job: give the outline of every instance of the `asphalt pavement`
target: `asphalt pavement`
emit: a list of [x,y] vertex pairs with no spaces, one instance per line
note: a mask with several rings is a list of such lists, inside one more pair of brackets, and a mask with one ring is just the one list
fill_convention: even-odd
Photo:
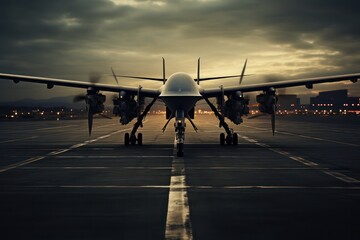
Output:
[[174,145],[174,129],[171,122],[164,134],[161,130],[166,121],[162,115],[149,115],[139,132],[143,133],[143,146],[123,146],[123,135],[130,131],[133,123],[125,126],[120,125],[117,119],[95,119],[92,137],[88,137],[86,120],[32,121],[0,121],[0,239],[360,239],[360,118],[290,117],[278,117],[275,137],[271,133],[269,117],[246,120],[238,126],[231,125],[239,136],[239,144],[235,146],[219,146],[219,135],[222,131],[213,115],[199,115],[194,121],[199,129],[197,134],[188,123],[183,158],[176,157]]

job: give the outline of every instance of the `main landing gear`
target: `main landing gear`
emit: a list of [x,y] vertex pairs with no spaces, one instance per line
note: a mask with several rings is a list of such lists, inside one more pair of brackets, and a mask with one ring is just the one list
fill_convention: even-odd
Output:
[[136,139],[135,135],[131,137],[129,133],[125,133],[124,138],[124,144],[127,146],[131,144],[131,145],[135,145],[137,141],[138,146],[139,145],[142,145],[142,141],[143,137],[142,138],[142,133],[138,133]]
[[225,145],[225,144],[229,145],[233,144],[231,145],[238,145],[238,137],[237,133],[232,133],[234,134],[225,136],[225,133],[221,133],[220,136],[220,145]]
[[204,97],[204,99],[208,104],[219,120],[220,122],[220,127],[222,127],[224,128],[226,132],[226,136],[225,137],[225,133],[221,133],[220,136],[220,145],[225,145],[225,143],[228,145],[238,145],[238,137],[237,133],[234,132],[225,121],[224,116],[221,114],[219,112],[216,108],[208,99]]
[[142,133],[138,133],[136,138],[136,133],[137,129],[141,126],[142,128],[143,126],[142,122],[146,115],[149,111],[157,99],[157,97],[156,97],[148,104],[142,114],[138,116],[136,123],[134,125],[132,130],[130,134],[129,133],[125,133],[124,138],[124,142],[125,146],[138,144],[138,145],[142,145],[143,143],[143,137]]

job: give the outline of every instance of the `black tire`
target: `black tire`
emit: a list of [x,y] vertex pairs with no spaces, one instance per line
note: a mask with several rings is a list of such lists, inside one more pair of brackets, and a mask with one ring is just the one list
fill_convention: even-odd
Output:
[[135,145],[136,143],[136,137],[134,136],[132,137],[130,137],[130,143],[131,145]]
[[125,146],[128,146],[129,144],[130,136],[129,138],[129,133],[125,133],[124,138],[124,142]]
[[231,135],[229,136],[230,135],[226,136],[226,139],[225,140],[227,145],[231,145],[232,143],[232,136]]
[[178,143],[177,146],[177,156],[179,157],[183,157],[183,153],[184,155],[183,150],[183,143]]
[[238,145],[238,137],[237,133],[233,133],[233,145]]
[[225,143],[225,135],[226,134],[222,133],[220,135],[220,145],[224,145]]
[[137,139],[138,145],[140,145],[141,147],[142,143],[143,137],[142,133],[138,133],[138,138]]

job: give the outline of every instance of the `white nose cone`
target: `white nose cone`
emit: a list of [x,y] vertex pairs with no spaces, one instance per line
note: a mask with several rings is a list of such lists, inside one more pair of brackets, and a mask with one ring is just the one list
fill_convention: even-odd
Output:
[[167,81],[166,82],[162,91],[159,97],[178,96],[188,96],[201,97],[198,87],[195,82],[193,78],[189,75],[185,73],[176,73],[172,75],[171,75]]
[[169,77],[164,86],[159,96],[165,103],[168,108],[174,113],[179,110],[183,110],[186,114],[192,108],[193,108],[196,102],[202,97],[199,91],[198,85],[195,82],[193,78],[189,75],[185,73],[175,73]]

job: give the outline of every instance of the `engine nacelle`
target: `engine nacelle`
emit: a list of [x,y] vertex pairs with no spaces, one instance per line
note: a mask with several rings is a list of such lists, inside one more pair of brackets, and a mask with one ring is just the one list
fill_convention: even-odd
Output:
[[249,100],[244,98],[240,91],[228,97],[228,100],[225,102],[224,107],[224,116],[231,120],[231,121],[237,125],[243,122],[242,117],[243,115],[247,115],[249,113],[249,109],[248,104],[249,104]]
[[121,96],[118,98],[113,99],[114,108],[113,109],[113,114],[117,115],[115,116],[120,116],[120,123],[124,125],[127,124],[133,120],[137,115],[138,110],[136,101],[134,99],[128,98],[121,98]]
[[94,93],[88,93],[86,96],[86,101],[87,105],[90,109],[93,114],[99,113],[103,112],[105,108],[104,105],[104,104],[106,100],[106,96],[102,94],[98,93],[92,94]]
[[259,104],[259,111],[263,113],[272,114],[276,111],[276,106],[278,99],[277,95],[274,94],[276,93],[263,93],[261,94],[256,96],[256,100]]

